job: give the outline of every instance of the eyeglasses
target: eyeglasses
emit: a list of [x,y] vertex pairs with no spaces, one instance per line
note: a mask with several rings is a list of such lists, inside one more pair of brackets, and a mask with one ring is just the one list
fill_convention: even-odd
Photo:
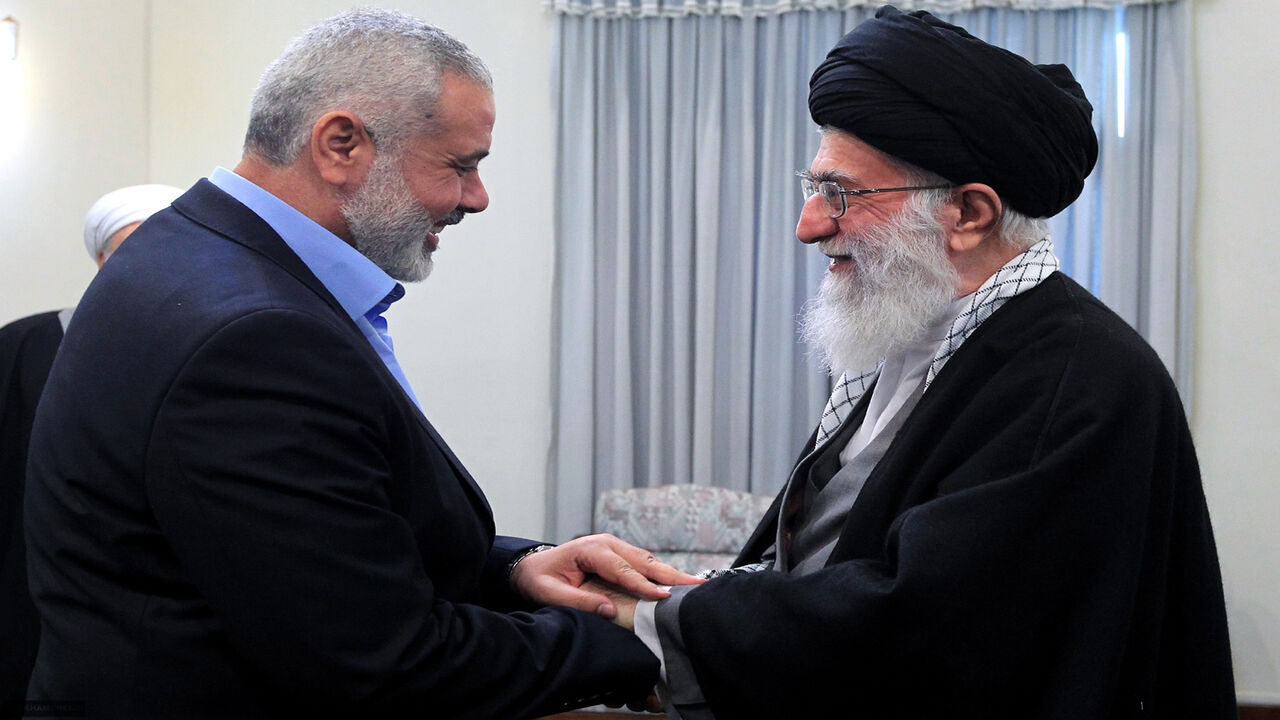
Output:
[[882,188],[847,190],[842,188],[834,181],[818,181],[805,171],[798,171],[797,175],[800,179],[802,192],[806,201],[816,194],[821,194],[827,204],[830,211],[829,217],[834,219],[842,216],[848,209],[846,196],[858,196],[882,193],[948,188],[953,186],[945,184],[941,185]]

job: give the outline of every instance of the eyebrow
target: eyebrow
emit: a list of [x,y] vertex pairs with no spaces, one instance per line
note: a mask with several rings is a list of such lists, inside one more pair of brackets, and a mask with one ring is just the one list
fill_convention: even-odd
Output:
[[827,182],[832,181],[843,185],[856,186],[860,184],[858,179],[853,175],[837,169],[828,169],[817,172],[813,172],[809,170],[802,170],[799,174],[810,179],[815,182]]
[[477,163],[486,157],[490,154],[489,150],[478,150],[467,155],[455,157],[454,162],[460,164],[470,164]]

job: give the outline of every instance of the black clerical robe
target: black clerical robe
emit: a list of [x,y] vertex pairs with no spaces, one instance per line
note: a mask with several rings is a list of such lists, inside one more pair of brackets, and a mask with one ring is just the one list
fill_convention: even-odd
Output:
[[63,334],[57,310],[20,319],[0,328],[0,488],[0,719],[21,717],[21,707],[35,655],[38,638],[38,621],[29,595],[21,518],[27,451],[35,409]]
[[[838,717],[861,718],[1235,718],[1235,701],[1220,573],[1194,449],[1176,389],[1156,354],[1122,320],[1070,279],[1056,272],[1037,287],[1011,300],[976,331],[943,368],[866,481],[824,569],[801,577],[768,571],[720,578],[687,592],[679,611],[679,630],[709,707],[718,718]],[[755,562],[774,540],[779,509],[776,501],[738,560]]]

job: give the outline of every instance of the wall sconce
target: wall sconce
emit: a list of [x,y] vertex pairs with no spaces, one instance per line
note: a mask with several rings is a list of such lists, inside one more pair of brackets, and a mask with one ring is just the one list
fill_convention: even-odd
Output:
[[16,60],[18,45],[18,29],[19,25],[18,21],[11,16],[7,16],[2,20],[0,20],[0,59]]

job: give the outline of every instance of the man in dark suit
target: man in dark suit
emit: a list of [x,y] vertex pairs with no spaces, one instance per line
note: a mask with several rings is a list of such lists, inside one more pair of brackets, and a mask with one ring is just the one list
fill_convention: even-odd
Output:
[[422,413],[393,353],[382,312],[404,293],[399,282],[425,278],[441,230],[489,203],[476,166],[488,152],[495,108],[487,69],[468,49],[440,30],[398,13],[370,10],[337,15],[300,37],[267,69],[255,94],[244,157],[233,173],[219,168],[145,225],[95,280],[54,364],[33,432],[26,511],[32,591],[44,631],[27,699],[41,709],[91,717],[258,717],[311,716],[517,718],[613,698],[643,697],[657,675],[657,661],[641,642],[595,614],[612,615],[612,602],[580,587],[587,575],[599,575],[650,598],[666,596],[648,582],[687,579],[634,547],[608,537],[583,538],[555,548],[496,535],[482,492]]

